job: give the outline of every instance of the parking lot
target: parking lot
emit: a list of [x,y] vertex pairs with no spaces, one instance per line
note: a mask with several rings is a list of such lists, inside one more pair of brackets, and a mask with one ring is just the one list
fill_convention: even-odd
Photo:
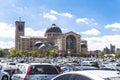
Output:
[[[0,80],[50,80],[61,74],[73,71],[79,71],[96,70],[100,70],[113,71],[117,71],[115,72],[120,73],[119,71],[120,69],[120,59],[118,58],[95,58],[91,57],[87,58],[79,57],[73,57],[67,56],[69,57],[62,57],[50,58],[46,57],[42,58],[36,58],[30,57],[18,58],[18,57],[7,59],[9,58],[1,58],[0,61],[0,67],[1,71]],[[111,78],[110,80],[112,80]],[[115,80],[117,80],[116,78]]]

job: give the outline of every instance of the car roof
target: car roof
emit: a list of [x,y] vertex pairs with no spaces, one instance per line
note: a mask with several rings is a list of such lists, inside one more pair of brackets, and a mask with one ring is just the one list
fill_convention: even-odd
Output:
[[53,65],[55,64],[45,63],[28,63],[31,65]]
[[56,64],[44,63],[19,63],[16,65],[54,65]]
[[88,70],[86,71],[79,71],[75,73],[81,73],[86,74],[84,75],[90,74],[101,77],[101,78],[114,77],[118,75],[119,76],[120,76],[120,75],[117,74],[120,73],[118,71],[114,71],[104,70]]
[[82,71],[74,71],[63,73],[64,74],[79,74],[85,76],[89,76],[87,77],[94,79],[92,78],[96,79],[105,78],[111,77],[115,77],[119,76],[120,77],[119,73],[118,75],[119,72],[118,71],[114,71],[104,70],[86,70],[88,71],[84,70]]

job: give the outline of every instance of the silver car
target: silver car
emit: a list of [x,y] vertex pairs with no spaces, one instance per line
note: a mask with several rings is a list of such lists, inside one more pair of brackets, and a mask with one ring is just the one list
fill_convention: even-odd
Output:
[[2,70],[2,66],[0,64],[0,80],[10,80],[10,76],[7,72],[3,71]]
[[49,80],[54,77],[60,73],[60,71],[57,66],[52,64],[46,63],[23,63],[21,64],[17,64],[18,69],[16,73],[12,75],[12,80]]

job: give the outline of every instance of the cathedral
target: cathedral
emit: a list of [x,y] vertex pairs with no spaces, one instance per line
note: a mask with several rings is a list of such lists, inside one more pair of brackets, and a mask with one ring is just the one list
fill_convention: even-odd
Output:
[[35,43],[40,42],[45,43],[49,43],[53,46],[55,46],[56,52],[56,54],[63,54],[61,55],[70,54],[74,55],[78,52],[81,52],[85,54],[87,54],[88,53],[87,42],[86,40],[81,39],[81,35],[80,35],[76,33],[71,31],[66,33],[63,33],[61,29],[55,24],[53,24],[47,28],[45,34],[44,32],[44,37],[40,38],[42,37],[35,37],[25,36],[25,21],[23,21],[19,20],[21,21],[16,21],[15,24],[15,48],[16,50],[20,50],[22,51],[27,50],[31,51],[36,49],[40,49],[38,48],[36,48]]

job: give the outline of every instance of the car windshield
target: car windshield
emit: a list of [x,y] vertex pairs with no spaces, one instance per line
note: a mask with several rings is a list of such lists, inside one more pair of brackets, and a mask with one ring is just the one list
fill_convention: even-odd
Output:
[[33,65],[32,67],[31,65],[30,74],[34,75],[32,74],[58,74],[58,73],[55,67],[50,65]]
[[105,78],[105,80],[120,80],[120,76],[116,77],[113,77]]

